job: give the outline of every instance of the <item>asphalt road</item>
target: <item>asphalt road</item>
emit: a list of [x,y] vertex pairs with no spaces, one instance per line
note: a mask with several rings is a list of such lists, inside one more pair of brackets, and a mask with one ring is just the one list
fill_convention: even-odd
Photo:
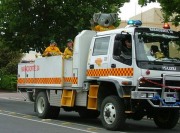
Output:
[[123,133],[159,133],[159,132],[166,133],[179,133],[180,131],[180,122],[174,129],[168,130],[164,130],[157,128],[152,120],[142,119],[144,120],[139,121],[127,120],[127,125],[126,130],[122,131],[109,131],[103,128],[99,119],[81,119],[78,114],[79,113],[73,112],[63,112],[65,111],[61,110],[59,117],[57,120],[45,119],[39,119],[33,111],[33,103],[29,102],[9,100],[7,99],[1,99],[0,97],[0,133],[71,133],[69,132],[76,133],[108,133],[114,132]]

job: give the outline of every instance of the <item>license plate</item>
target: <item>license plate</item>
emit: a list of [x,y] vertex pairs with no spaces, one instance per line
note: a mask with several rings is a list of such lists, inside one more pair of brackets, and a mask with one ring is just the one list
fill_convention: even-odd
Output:
[[166,97],[165,100],[165,102],[176,102],[176,98],[172,97]]

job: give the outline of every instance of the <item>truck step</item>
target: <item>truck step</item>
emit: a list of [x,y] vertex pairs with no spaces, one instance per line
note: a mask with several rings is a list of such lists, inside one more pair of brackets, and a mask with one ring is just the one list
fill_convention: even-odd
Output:
[[132,96],[128,95],[123,95],[123,98],[130,98]]
[[130,114],[131,113],[135,113],[132,111],[125,111],[125,113]]
[[90,85],[90,87],[88,97],[88,103],[87,108],[90,109],[97,110],[97,97],[99,86],[100,85]]
[[63,92],[61,100],[61,106],[73,107],[74,106],[75,96],[75,90],[63,90]]

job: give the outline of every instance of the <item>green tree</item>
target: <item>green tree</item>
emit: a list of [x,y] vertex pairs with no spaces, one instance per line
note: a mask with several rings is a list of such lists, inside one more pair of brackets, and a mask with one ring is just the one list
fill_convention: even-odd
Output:
[[19,49],[24,48],[28,45],[31,47],[43,47],[48,44],[50,39],[54,39],[59,43],[57,44],[62,44],[68,38],[74,38],[81,30],[86,29],[90,29],[90,25],[89,21],[92,17],[94,13],[100,12],[104,12],[108,13],[113,12],[118,12],[120,7],[129,0],[92,0],[94,1],[86,0],[0,0],[0,19],[1,37],[7,45],[14,49]]
[[7,46],[2,44],[4,43],[0,42],[0,50],[1,48],[0,57],[0,89],[12,90],[16,90],[16,86],[17,72],[18,63],[19,63],[22,57],[22,54],[17,51],[13,51]]
[[[164,20],[164,22],[171,22],[176,26],[180,25],[180,11],[179,4],[179,0],[157,0],[158,2],[159,2],[162,8]],[[151,2],[155,2],[156,0],[145,0],[139,0],[139,4],[143,6],[146,5],[146,4]]]
[[17,65],[20,61],[23,55],[18,51],[14,51],[10,49],[12,48],[8,48],[10,47],[3,45],[1,42],[0,45],[0,50],[1,48],[0,57],[0,73],[1,75],[8,74],[17,74],[17,67],[18,67]]

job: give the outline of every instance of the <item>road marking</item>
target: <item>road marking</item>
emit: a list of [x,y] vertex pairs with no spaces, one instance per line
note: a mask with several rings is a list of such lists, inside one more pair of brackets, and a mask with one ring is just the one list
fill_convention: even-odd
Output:
[[26,114],[19,113],[15,112],[7,111],[8,110],[3,110],[1,111],[9,114],[12,113],[16,113],[16,114],[25,116]]
[[87,128],[87,130],[93,131],[97,131],[97,128],[95,127],[93,128]]
[[[39,118],[37,117],[32,115],[27,115],[20,113],[16,113],[15,119],[16,118],[18,118],[27,120],[32,121],[36,121],[40,123],[42,123],[51,124],[51,123],[47,123],[49,122],[55,122],[60,124],[54,124],[52,123],[52,125],[54,125],[64,127],[64,126],[63,125],[67,125],[66,128],[71,128],[72,127],[67,127],[68,126],[69,124],[69,126],[76,125],[81,126],[86,128],[88,130],[84,130],[78,129],[78,130],[90,133],[98,133],[94,131],[103,130],[104,130],[104,128],[96,127],[88,125],[76,123],[74,122],[69,122],[60,120],[48,119],[40,119],[39,121],[37,120],[33,120],[34,117],[35,118]],[[5,110],[0,110],[0,112],[4,112],[4,113],[0,113],[0,114],[5,115],[7,114],[3,114],[5,113],[11,114],[11,113],[13,114],[16,112],[13,112]],[[33,118],[31,119],[29,118],[30,119],[26,119],[27,118],[31,116]],[[118,131],[120,132],[118,133],[128,133],[126,132]],[[12,116],[10,114],[11,117],[15,117],[12,115]],[[22,116],[17,116],[17,115],[21,115]],[[8,116],[10,115],[8,115],[6,115]],[[77,129],[76,127],[75,129]]]
[[72,123],[70,122],[64,122],[60,124],[64,125],[72,125]]
[[[89,128],[94,128],[94,126],[86,125],[85,124],[79,124],[80,123],[70,122],[71,123],[71,125],[78,125],[79,126],[87,127],[88,126]],[[59,121],[62,124],[62,123],[67,123],[67,121],[62,121],[62,120],[55,120],[54,118],[53,121],[56,121],[58,123]],[[7,110],[1,110],[1,111],[9,114],[9,113],[13,113],[11,111],[7,111]],[[21,115],[22,117],[25,116],[26,114],[22,114],[22,113],[16,113],[17,115]],[[41,121],[51,120],[50,119],[41,119]],[[100,128],[100,127],[97,128],[96,126],[97,129],[101,130],[105,128]],[[37,116],[32,116],[33,118],[39,118]],[[52,119],[51,119],[52,120]]]
[[7,114],[12,115],[16,115],[16,112],[10,112]]
[[43,119],[40,121],[45,122],[51,122],[53,120],[49,119]]
[[68,129],[80,131],[90,133],[98,133],[96,132],[90,131],[76,128],[66,126],[62,125],[60,125],[52,123],[47,123],[49,122],[35,120],[22,117],[15,116],[8,114],[0,113],[0,115],[8,116],[11,117],[25,120],[32,121],[39,123],[42,123],[55,126],[66,128]]
[[30,115],[24,115],[23,118],[27,118],[32,119],[34,117]]

